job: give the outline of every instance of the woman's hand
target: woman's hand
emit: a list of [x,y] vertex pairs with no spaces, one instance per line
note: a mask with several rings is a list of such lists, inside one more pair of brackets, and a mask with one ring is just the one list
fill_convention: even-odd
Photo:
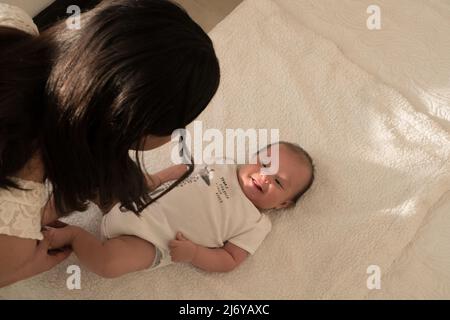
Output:
[[146,174],[146,178],[147,184],[151,192],[152,191],[153,191],[159,187],[162,183],[161,179],[160,178],[157,174],[152,175],[148,174]]
[[171,240],[169,243],[170,253],[172,261],[177,262],[192,262],[195,257],[197,250],[198,246],[194,243],[183,236],[181,232],[178,232],[175,240]]
[[166,182],[179,179],[184,174],[189,170],[188,166],[184,164],[178,164],[180,165],[175,165],[158,172],[152,175],[147,175],[147,182],[149,186],[149,187],[152,191],[157,188],[162,184]]
[[61,248],[66,248],[71,246],[77,230],[77,227],[69,225],[61,228],[47,228],[43,233],[48,237],[49,241],[49,250],[61,250]]
[[189,170],[189,167],[187,165],[183,164],[179,164],[172,167],[172,170],[169,175],[168,180],[176,180],[178,179]]
[[64,249],[57,252],[49,252],[51,239],[44,232],[44,239],[39,242],[30,258],[19,267],[12,273],[8,276],[2,278],[0,282],[0,287],[2,287],[47,271],[51,269],[71,255],[72,250],[68,249]]
[[58,264],[67,258],[71,254],[72,250],[70,248],[56,247],[59,249],[56,251],[50,251],[56,246],[51,246],[52,241],[51,236],[46,235],[44,231],[44,240],[40,241],[36,249],[35,254],[30,263],[38,268],[35,269],[40,272],[37,273],[48,271]]

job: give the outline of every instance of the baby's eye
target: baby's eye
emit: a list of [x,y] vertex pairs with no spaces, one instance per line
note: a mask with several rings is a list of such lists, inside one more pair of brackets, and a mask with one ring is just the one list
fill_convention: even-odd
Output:
[[279,180],[277,179],[275,179],[275,181],[281,188],[282,186]]
[[267,166],[267,164],[262,163],[262,165],[265,169]]

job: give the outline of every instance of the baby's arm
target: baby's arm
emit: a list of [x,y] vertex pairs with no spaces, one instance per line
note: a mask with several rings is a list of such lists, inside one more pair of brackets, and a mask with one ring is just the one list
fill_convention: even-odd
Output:
[[93,272],[103,277],[108,278],[118,277],[124,274],[148,268],[152,265],[155,254],[155,248],[150,242],[133,236],[121,236],[102,242],[88,232],[76,226],[65,226],[67,227],[56,229],[50,229],[46,231],[52,247],[61,247],[67,245],[71,245],[73,250],[83,265]]
[[180,233],[177,233],[176,240],[170,241],[169,246],[172,259],[175,262],[188,262],[197,267],[206,271],[213,272],[228,272],[233,270],[245,260],[249,253],[243,249],[229,242],[228,242],[221,248],[209,248],[198,245],[187,239]]

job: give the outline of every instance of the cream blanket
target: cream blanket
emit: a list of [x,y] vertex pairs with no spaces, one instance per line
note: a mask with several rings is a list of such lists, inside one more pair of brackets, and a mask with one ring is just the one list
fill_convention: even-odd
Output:
[[[448,107],[448,78],[436,78],[437,99],[430,101],[426,95],[416,94],[406,82],[412,79],[396,72],[397,65],[389,57],[393,50],[384,51],[375,45],[365,65],[353,57],[365,53],[345,48],[334,36],[339,33],[349,46],[354,32],[345,28],[351,19],[334,19],[321,14],[327,3],[315,6],[313,2],[292,0],[247,0],[211,32],[222,67],[222,80],[219,91],[209,107],[201,116],[205,128],[280,128],[281,139],[297,142],[309,151],[316,162],[317,178],[313,187],[293,210],[272,214],[274,228],[259,250],[235,271],[227,274],[209,274],[187,265],[174,265],[151,272],[139,272],[112,280],[101,279],[82,268],[81,290],[66,289],[67,265],[79,263],[74,256],[49,272],[0,290],[2,298],[89,299],[242,299],[409,298],[450,298],[450,260],[445,253],[413,259],[413,269],[409,269],[408,255],[418,242],[448,250],[449,243],[441,242],[450,227],[449,217],[436,211],[450,195],[450,133],[446,128],[445,112],[437,109]],[[67,220],[97,232],[100,213],[93,207],[88,213],[74,215]],[[146,155],[146,163],[152,171],[169,164],[169,145]],[[367,35],[365,3],[343,2],[344,12],[356,14],[362,9],[358,36]],[[367,267],[377,264],[381,271],[381,290],[369,290],[367,286]],[[382,11],[382,17],[399,14],[400,8],[390,1],[389,10]],[[429,23],[444,23],[445,9],[440,19],[435,15],[423,15]],[[330,11],[339,16],[340,2],[328,2]],[[440,51],[428,54],[436,54],[444,69],[450,65]],[[426,4],[408,1],[409,8],[422,8]],[[429,72],[425,63],[417,67],[418,72]],[[416,52],[411,46],[410,56],[422,56],[422,51]],[[398,30],[387,31],[395,39],[404,36],[395,34]],[[380,76],[386,70],[397,77]],[[434,30],[432,26],[425,26],[424,33]],[[432,272],[436,264],[441,267],[440,272]],[[433,46],[440,47],[448,44],[433,42]],[[321,19],[315,26],[313,16]]]

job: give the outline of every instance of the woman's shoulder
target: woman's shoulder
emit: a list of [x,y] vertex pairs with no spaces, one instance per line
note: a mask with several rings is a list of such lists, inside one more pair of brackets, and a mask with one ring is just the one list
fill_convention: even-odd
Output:
[[0,27],[5,27],[17,29],[33,35],[39,35],[39,31],[32,18],[22,9],[16,6],[11,5],[3,3],[0,3]]
[[8,177],[20,188],[0,188],[0,206],[6,202],[11,203],[17,204],[23,206],[41,208],[44,206],[47,201],[49,193],[45,184],[37,182],[30,180],[25,180],[20,178],[14,177]]
[[18,174],[12,177],[8,177],[20,188],[0,188],[0,234],[4,234],[24,238],[42,240],[42,233],[40,232],[43,208],[48,200],[49,194],[49,190],[42,180],[43,175],[40,162],[35,155]]
[[45,203],[47,199],[47,188],[44,182],[44,167],[40,153],[36,152],[27,162],[23,168],[13,176],[9,177],[20,189],[14,188],[0,189],[0,202],[6,200],[10,202],[17,202],[26,205],[42,207]]
[[42,233],[40,233],[43,208],[47,202],[48,194],[45,185],[37,182],[12,177],[11,179],[22,189],[12,188],[0,188],[0,234],[15,236],[21,238],[35,239],[42,240]]

